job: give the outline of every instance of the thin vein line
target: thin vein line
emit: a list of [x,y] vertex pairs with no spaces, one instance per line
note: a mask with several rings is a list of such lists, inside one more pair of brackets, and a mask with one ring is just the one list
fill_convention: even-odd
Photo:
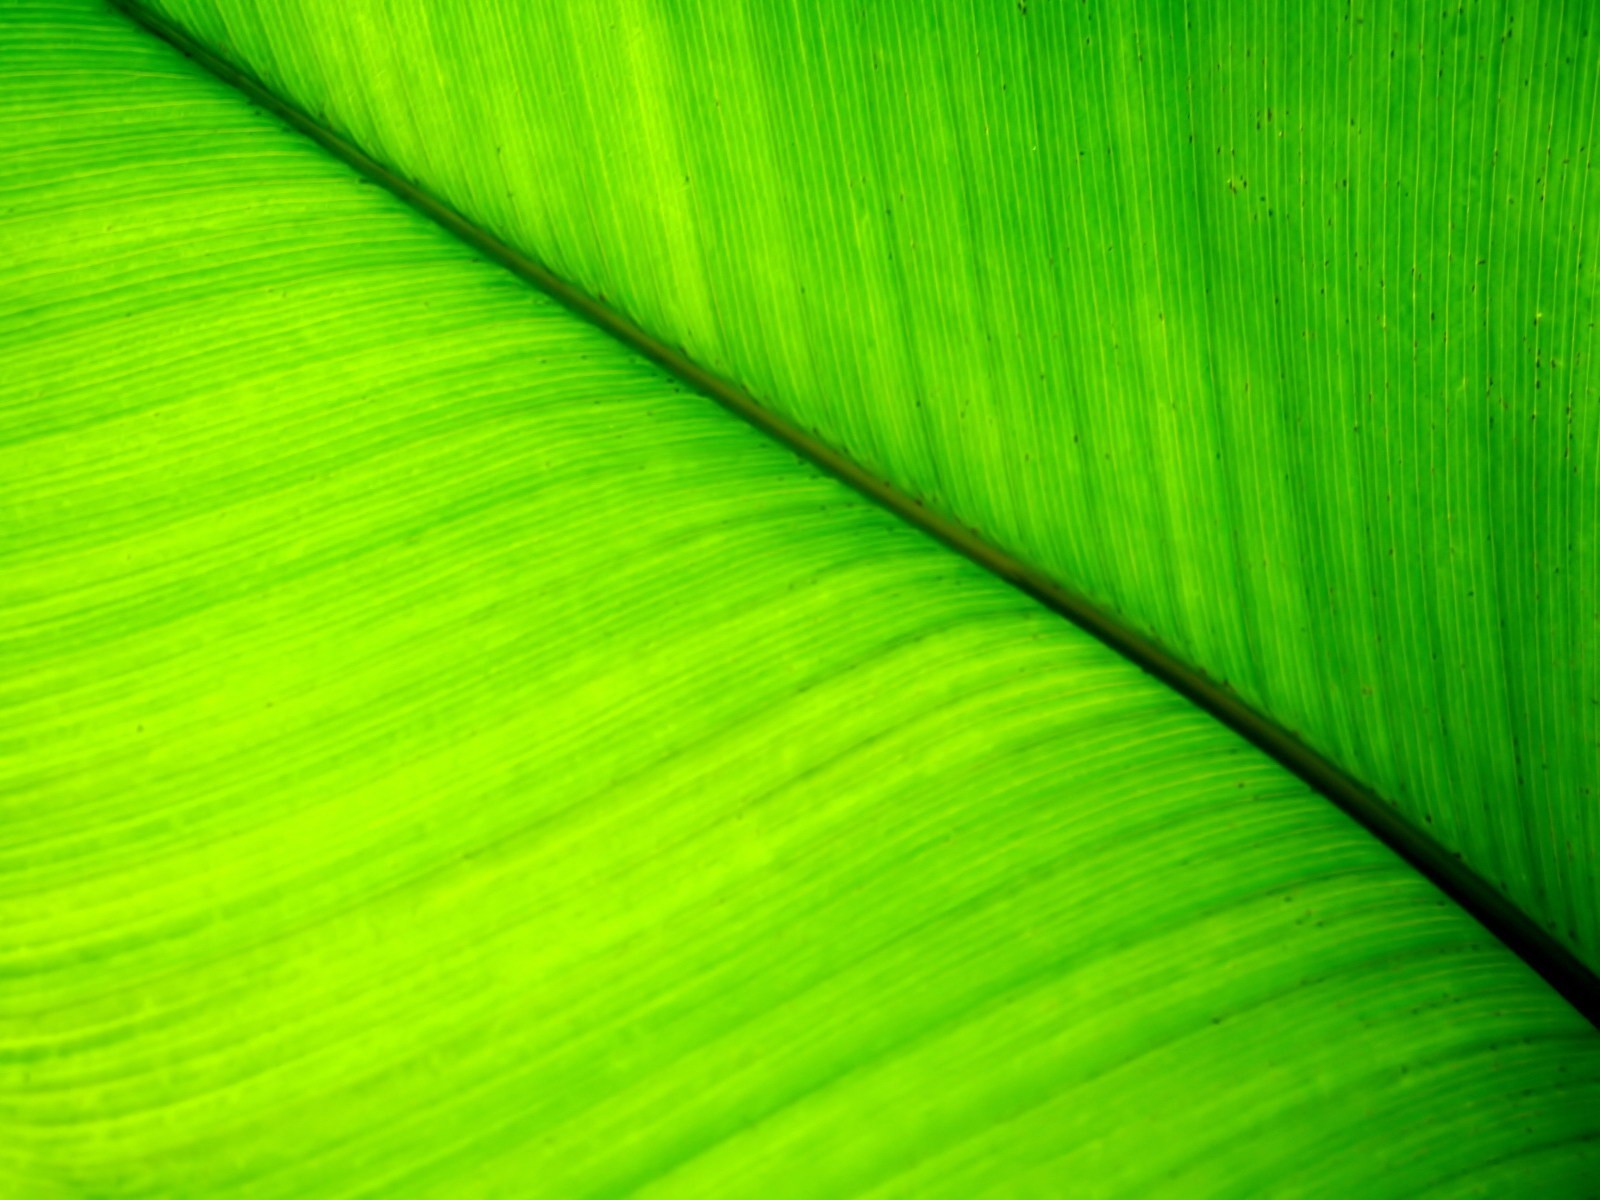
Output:
[[136,0],[107,0],[124,15],[474,249],[834,477],[1070,621],[1234,730],[1333,802],[1464,909],[1540,975],[1589,1021],[1600,1028],[1600,979],[1566,947],[1460,859],[1363,784],[1279,724],[1247,705],[1240,697],[1084,597],[987,542],[979,532],[933,510],[766,408],[738,385],[714,375],[617,312],[585,294],[375,160],[164,19],[144,10]]

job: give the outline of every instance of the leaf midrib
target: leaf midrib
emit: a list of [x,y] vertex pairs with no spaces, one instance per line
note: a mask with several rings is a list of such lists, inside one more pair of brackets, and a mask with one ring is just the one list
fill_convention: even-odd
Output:
[[985,539],[980,532],[935,510],[768,408],[736,383],[711,372],[614,309],[569,283],[367,154],[364,150],[273,92],[260,81],[135,0],[107,0],[112,7],[356,171],[476,251],[852,489],[1084,630],[1255,745],[1328,799],[1453,900],[1540,975],[1595,1026],[1600,1027],[1600,979],[1565,946],[1478,873],[1370,788],[1277,722],[1244,702],[1234,691],[1172,653],[1162,643]]

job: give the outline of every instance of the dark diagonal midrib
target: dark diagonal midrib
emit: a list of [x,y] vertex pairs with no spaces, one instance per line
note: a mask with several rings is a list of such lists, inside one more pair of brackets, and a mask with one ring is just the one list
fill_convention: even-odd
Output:
[[1592,1023],[1600,1027],[1600,979],[1568,949],[1460,859],[1363,784],[1274,721],[1248,706],[1235,694],[1097,606],[988,542],[976,531],[934,511],[765,408],[739,386],[715,376],[618,313],[580,291],[387,168],[161,18],[145,11],[133,0],[109,0],[113,6],[304,135],[468,245],[847,485],[1084,629],[1257,746],[1333,802],[1461,906],[1538,973]]

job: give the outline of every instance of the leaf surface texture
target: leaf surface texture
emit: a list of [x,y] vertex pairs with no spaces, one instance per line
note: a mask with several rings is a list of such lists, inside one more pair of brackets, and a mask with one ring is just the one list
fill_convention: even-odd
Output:
[[14,4],[0,23],[0,360],[0,954],[0,1184],[17,1197],[583,1194],[950,1194],[1072,1186],[1080,1194],[1478,1194],[1511,1177],[1569,1190],[1593,1174],[1600,1115],[1600,1039],[1520,964],[1376,843],[1271,762],[1080,632],[845,490],[527,289],[97,4]]

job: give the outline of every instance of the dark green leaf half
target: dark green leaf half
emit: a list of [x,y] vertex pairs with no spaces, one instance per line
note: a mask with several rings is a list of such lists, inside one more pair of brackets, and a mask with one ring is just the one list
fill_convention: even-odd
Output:
[[148,0],[204,41],[488,229],[867,466],[1156,638],[1373,788],[1597,968],[1600,964],[1600,210],[1594,166],[1600,122],[1600,26],[1586,4],[1134,3],[842,4],[773,0],[637,0],[594,11],[558,0],[393,6],[381,0]]

